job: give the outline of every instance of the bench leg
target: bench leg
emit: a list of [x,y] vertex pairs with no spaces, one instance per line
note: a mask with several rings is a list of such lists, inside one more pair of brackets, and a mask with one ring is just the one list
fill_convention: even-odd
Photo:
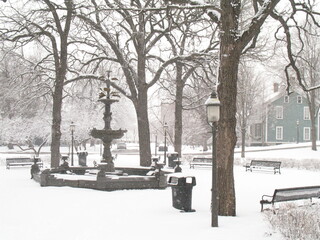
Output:
[[281,174],[280,169],[274,169],[274,174],[278,173]]

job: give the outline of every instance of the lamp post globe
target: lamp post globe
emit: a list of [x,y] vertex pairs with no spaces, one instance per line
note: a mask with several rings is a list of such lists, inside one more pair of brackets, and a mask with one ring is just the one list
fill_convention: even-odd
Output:
[[219,120],[220,116],[220,102],[217,95],[216,88],[215,86],[210,97],[206,100],[205,104],[206,108],[207,120],[208,124],[211,126],[212,130],[212,180],[211,213],[211,227],[218,227],[218,197],[217,172],[216,149],[216,124]]
[[218,122],[220,117],[220,102],[217,95],[216,89],[214,89],[210,96],[206,101],[205,103],[206,109],[207,121],[211,126],[214,122]]

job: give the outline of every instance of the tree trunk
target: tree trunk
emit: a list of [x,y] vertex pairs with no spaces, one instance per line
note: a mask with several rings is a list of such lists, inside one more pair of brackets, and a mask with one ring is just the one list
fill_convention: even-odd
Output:
[[182,137],[182,124],[183,126],[182,120],[183,108],[182,110],[183,92],[184,84],[182,80],[182,67],[177,65],[177,77],[176,82],[175,111],[175,129],[174,142],[174,146],[175,152],[179,153],[179,157],[181,157]]
[[317,151],[317,143],[316,145],[317,138],[316,129],[315,124],[316,126],[316,122],[314,118],[315,117],[312,117],[311,122],[311,135],[312,145],[312,149],[313,151]]
[[136,39],[137,47],[138,63],[137,61],[138,83],[137,85],[138,89],[138,96],[135,100],[135,108],[137,116],[138,124],[139,147],[140,155],[140,166],[151,166],[151,159],[150,136],[150,132],[148,114],[148,85],[146,82],[146,54],[145,50],[146,46],[145,25],[144,13],[142,11],[139,15],[139,26],[138,24],[139,31],[135,37]]
[[310,117],[311,123],[311,135],[312,149],[313,151],[317,151],[317,143],[316,145],[317,138],[316,121],[318,117],[317,118],[316,109],[316,105],[315,101],[316,101],[315,91],[313,91],[310,93],[309,110]]
[[241,130],[241,158],[245,158],[245,142],[246,138],[245,140],[246,134],[246,128],[243,127]]
[[135,107],[138,121],[138,132],[139,140],[140,162],[140,166],[150,166],[151,164],[151,158],[150,137],[149,123],[148,114],[148,108],[147,93],[147,89],[143,90],[140,89],[139,94],[138,102]]
[[236,108],[237,82],[237,76],[239,57],[230,55],[231,56],[222,60],[220,64],[219,75],[219,80],[220,84],[218,89],[220,102],[221,102],[220,118],[218,131],[217,148],[218,176],[219,202],[219,215],[226,216],[236,216],[236,210],[235,193],[233,172],[234,154],[234,150],[236,143],[236,116],[235,118]]
[[62,103],[63,83],[63,82],[64,77],[61,81],[61,79],[57,79],[55,88],[53,96],[53,102],[52,123],[52,130],[51,151],[51,168],[54,168],[59,166],[60,160],[60,150],[61,130],[60,131],[61,123],[61,115]]
[[226,216],[236,216],[236,204],[233,169],[234,157],[234,150],[236,143],[236,109],[237,87],[237,76],[240,59],[240,53],[236,46],[236,40],[237,36],[230,29],[238,29],[238,16],[233,7],[229,1],[221,1],[221,8],[224,13],[221,18],[220,52],[220,61],[218,83],[219,81],[218,92],[219,98],[221,103],[219,124],[218,128],[217,149],[218,179],[219,203],[219,215]]

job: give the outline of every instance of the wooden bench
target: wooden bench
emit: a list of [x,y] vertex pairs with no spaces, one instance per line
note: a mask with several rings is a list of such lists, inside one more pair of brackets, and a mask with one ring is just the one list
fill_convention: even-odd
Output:
[[270,170],[274,172],[274,174],[278,173],[281,174],[280,170],[281,162],[277,161],[258,160],[257,160],[252,160],[252,161],[244,166],[246,169],[246,171],[259,170],[265,170],[270,171]]
[[[6,168],[9,169],[13,166],[30,166],[34,164],[34,159],[32,158],[22,158],[16,157],[18,158],[6,158]],[[42,167],[43,165],[42,161],[38,159],[38,160],[37,164]]]
[[262,200],[260,201],[261,207],[261,213],[263,210],[263,205],[266,204],[272,204],[272,208],[276,202],[292,201],[297,200],[310,199],[312,202],[312,198],[320,198],[320,186],[307,186],[305,187],[286,188],[282,189],[275,189],[273,196],[265,195],[262,196]]
[[194,168],[196,166],[210,166],[211,168],[212,164],[212,158],[199,157],[195,157],[190,163],[190,168]]

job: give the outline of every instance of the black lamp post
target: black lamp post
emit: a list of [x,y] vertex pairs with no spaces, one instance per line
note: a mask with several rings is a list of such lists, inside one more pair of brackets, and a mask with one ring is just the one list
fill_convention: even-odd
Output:
[[71,122],[70,126],[71,136],[71,166],[73,166],[73,154],[74,136],[75,126],[74,122]]
[[157,156],[157,132],[155,135],[155,156]]
[[216,152],[216,125],[219,120],[220,112],[220,102],[217,95],[216,88],[215,86],[210,97],[205,101],[206,108],[207,120],[212,129],[212,200],[211,205],[212,203],[211,210],[211,226],[214,227],[218,227],[218,196],[217,173]]
[[165,122],[163,127],[164,129],[164,165],[166,165],[166,161],[167,149],[167,140],[166,142],[167,136],[167,132],[168,126],[166,122]]

